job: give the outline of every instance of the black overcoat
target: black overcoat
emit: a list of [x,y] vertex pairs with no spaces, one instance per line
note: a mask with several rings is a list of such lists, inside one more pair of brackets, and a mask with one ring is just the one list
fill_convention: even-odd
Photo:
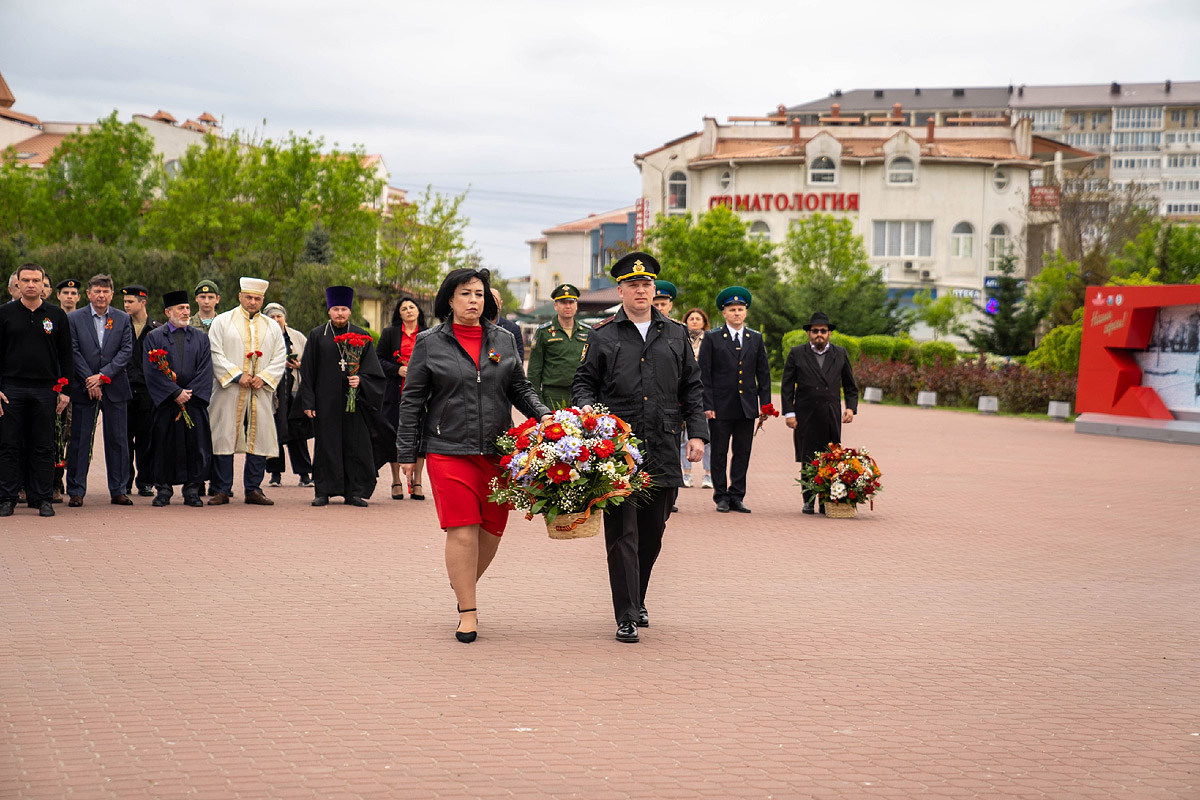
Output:
[[645,342],[622,308],[612,317],[594,326],[572,385],[572,398],[576,406],[602,404],[630,425],[635,435],[643,441],[644,469],[650,473],[658,487],[679,487],[683,485],[679,454],[681,424],[686,422],[689,437],[709,441],[708,425],[704,413],[700,370],[684,326],[652,309],[651,322]]
[[[208,480],[212,453],[209,407],[213,383],[213,374],[210,343],[205,333],[193,327],[184,328],[184,345],[182,359],[170,326],[165,324],[156,328],[145,337],[140,366],[147,390],[154,405],[150,451],[153,482],[160,485],[198,484]],[[177,374],[174,383],[149,360],[148,352],[159,349],[166,350],[168,366]],[[192,397],[186,405],[195,427],[187,428],[175,399],[183,389],[191,389]]]
[[699,360],[704,396],[704,410],[715,411],[715,418],[719,420],[753,419],[760,415],[762,406],[771,403],[771,382],[770,369],[762,334],[748,327],[742,327],[742,341],[740,350],[734,347],[731,334],[725,325],[706,332],[701,342]]
[[818,367],[817,357],[808,343],[791,348],[783,369],[781,392],[782,414],[795,413],[798,422],[793,434],[796,462],[810,461],[814,454],[823,450],[831,443],[841,443],[841,393],[844,392],[846,408],[858,412],[858,391],[846,350],[831,343],[825,355],[823,367]]

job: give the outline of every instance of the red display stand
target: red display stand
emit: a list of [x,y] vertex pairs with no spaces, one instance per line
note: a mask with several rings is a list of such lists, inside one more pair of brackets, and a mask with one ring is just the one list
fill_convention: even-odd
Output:
[[1151,339],[1158,309],[1165,307],[1200,304],[1200,285],[1171,285],[1167,286],[1119,286],[1089,287],[1086,294],[1076,405],[1077,413],[1093,413],[1171,421],[1174,416],[1153,388],[1142,385],[1143,374],[1135,359],[1135,353],[1146,349]]

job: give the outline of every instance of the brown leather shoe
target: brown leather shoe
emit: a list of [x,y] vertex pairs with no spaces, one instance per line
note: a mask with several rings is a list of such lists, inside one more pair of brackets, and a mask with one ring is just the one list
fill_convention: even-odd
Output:
[[207,505],[212,506],[228,504],[230,500],[228,495],[223,493],[216,493],[207,501]]
[[127,494],[121,494],[112,496],[111,503],[115,505],[129,506],[134,504]]
[[54,489],[51,502],[55,504],[59,504],[63,502],[63,495],[62,491],[58,489]]
[[83,504],[83,496],[69,496],[68,507],[81,507]]
[[268,506],[273,506],[274,502],[268,498],[259,489],[246,491],[244,502],[248,504]]

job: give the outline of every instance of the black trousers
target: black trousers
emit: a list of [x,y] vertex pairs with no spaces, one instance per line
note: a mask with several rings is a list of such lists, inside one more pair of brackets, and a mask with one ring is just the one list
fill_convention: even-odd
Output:
[[154,480],[150,447],[153,424],[154,405],[147,391],[134,389],[132,398],[128,405],[127,422],[127,431],[129,451],[129,479],[125,489],[125,494],[130,494],[135,484],[140,487],[154,485]]
[[615,617],[618,623],[637,620],[639,609],[644,603],[652,569],[661,550],[663,534],[676,491],[676,487],[658,487],[643,496],[625,501],[615,508],[604,512],[604,526],[609,574]]
[[268,457],[266,465],[267,473],[283,473],[285,469],[284,451],[285,445],[291,462],[293,473],[300,476],[311,475],[313,469],[307,440],[300,440],[290,441],[280,445],[279,456]]
[[[754,431],[755,419],[724,420],[710,419],[709,426],[711,445],[711,470],[714,490],[712,495],[715,503],[723,499],[742,501],[746,493],[746,479],[751,453]],[[731,442],[732,446],[732,459],[729,463],[728,476],[726,468]]]
[[0,502],[15,502],[22,487],[26,489],[26,499],[31,504],[50,500],[52,495],[55,458],[55,423],[57,394],[48,386],[35,388],[12,385],[10,381],[3,389],[8,401],[0,418]]

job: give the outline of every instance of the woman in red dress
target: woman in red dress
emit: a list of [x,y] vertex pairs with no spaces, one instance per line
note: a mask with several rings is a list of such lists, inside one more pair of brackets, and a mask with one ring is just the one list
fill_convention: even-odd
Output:
[[447,536],[445,553],[448,575],[458,601],[460,620],[456,635],[460,642],[473,642],[477,636],[476,584],[495,556],[508,516],[508,507],[489,502],[490,480],[501,474],[500,457],[493,442],[512,425],[511,412],[513,404],[528,417],[548,419],[550,412],[527,379],[512,334],[489,321],[498,313],[490,289],[490,271],[465,268],[452,271],[443,281],[435,300],[434,314],[444,322],[418,334],[409,362],[400,404],[396,460],[411,481],[417,455],[424,452],[439,521]]
[[[381,332],[376,351],[387,379],[383,403],[383,413],[393,426],[398,426],[399,403],[407,370],[407,366],[417,334],[427,327],[424,313],[413,296],[404,296],[397,302],[390,326]],[[415,462],[414,477],[408,484],[409,497],[414,500],[425,500],[421,481],[424,471],[424,458],[417,458]],[[392,478],[391,497],[395,500],[404,500],[404,490],[399,463],[391,462]]]

